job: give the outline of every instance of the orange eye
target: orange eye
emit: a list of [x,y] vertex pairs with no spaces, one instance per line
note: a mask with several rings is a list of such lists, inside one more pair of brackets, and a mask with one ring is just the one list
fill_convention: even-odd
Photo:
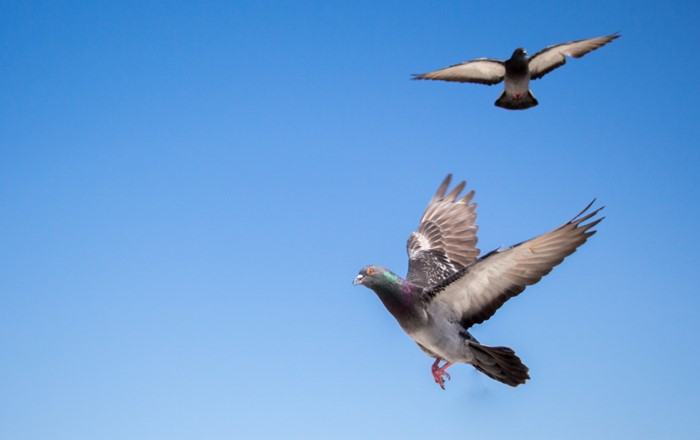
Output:
[[374,273],[374,269],[373,268],[369,268],[368,270],[367,268],[367,273],[368,275],[372,275]]

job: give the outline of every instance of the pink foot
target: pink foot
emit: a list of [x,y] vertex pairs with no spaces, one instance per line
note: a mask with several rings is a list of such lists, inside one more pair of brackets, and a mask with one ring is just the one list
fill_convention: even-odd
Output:
[[445,371],[452,365],[452,363],[445,361],[445,364],[441,367],[439,367],[439,363],[443,360],[437,357],[431,368],[432,375],[435,381],[443,390],[445,389],[444,382],[444,376],[450,381],[450,375]]
[[517,100],[521,99],[524,95],[524,93],[517,93],[512,95],[513,99]]

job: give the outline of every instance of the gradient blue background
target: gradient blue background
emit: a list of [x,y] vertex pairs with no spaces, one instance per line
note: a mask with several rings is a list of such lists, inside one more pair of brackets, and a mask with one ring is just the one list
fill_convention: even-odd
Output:
[[[700,12],[697,1],[560,2],[271,2],[21,2],[0,5],[0,439],[446,438],[698,438],[697,417],[700,401],[697,266],[699,200],[698,51]],[[512,346],[531,369],[531,381],[513,390],[463,365],[454,367],[445,392],[430,377],[431,361],[405,336],[371,291],[350,284],[360,266],[373,262],[406,273],[405,242],[438,185],[449,171],[477,191],[481,251],[515,243],[557,227],[597,196],[606,216],[596,236],[536,286],[508,303],[473,333],[485,344]],[[524,112],[509,112],[492,106],[502,87],[409,81],[410,76],[481,56],[507,58],[518,45],[534,51],[559,42],[617,32],[621,39],[531,84],[541,106]]]

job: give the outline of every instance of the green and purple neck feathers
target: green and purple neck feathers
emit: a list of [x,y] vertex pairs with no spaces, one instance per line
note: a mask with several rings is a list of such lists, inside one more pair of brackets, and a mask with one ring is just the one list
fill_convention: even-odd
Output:
[[411,283],[388,270],[384,270],[380,273],[376,273],[373,277],[372,283],[368,285],[378,296],[385,306],[394,316],[403,315],[412,310],[418,297],[418,288]]

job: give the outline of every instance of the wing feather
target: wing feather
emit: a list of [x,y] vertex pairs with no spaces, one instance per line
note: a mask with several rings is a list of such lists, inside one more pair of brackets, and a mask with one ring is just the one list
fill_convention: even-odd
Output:
[[531,79],[538,79],[555,69],[566,63],[566,56],[570,56],[574,58],[579,58],[590,52],[603,46],[609,43],[620,36],[619,34],[614,34],[590,39],[573,41],[550,46],[538,52],[529,58],[529,67],[531,74]]
[[493,85],[503,81],[505,74],[505,66],[504,62],[500,60],[485,58],[478,59],[461,63],[435,71],[423,74],[414,75],[413,79],[434,80],[439,80],[455,82],[466,82]]
[[466,329],[489,318],[509,299],[519,294],[528,286],[536,283],[592,236],[596,231],[592,230],[604,217],[584,223],[596,216],[603,207],[584,215],[593,203],[592,201],[586,208],[569,222],[545,234],[506,249],[494,251],[486,255],[473,264],[454,274],[440,285],[424,290],[424,300],[429,301],[429,306],[451,311]]
[[445,195],[452,177],[450,173],[444,180],[429,203],[420,221],[418,228],[408,237],[407,248],[409,258],[408,281],[423,286],[435,285],[478,259],[479,251],[477,247],[476,204],[472,202],[474,190],[459,198],[466,185],[463,180]]

